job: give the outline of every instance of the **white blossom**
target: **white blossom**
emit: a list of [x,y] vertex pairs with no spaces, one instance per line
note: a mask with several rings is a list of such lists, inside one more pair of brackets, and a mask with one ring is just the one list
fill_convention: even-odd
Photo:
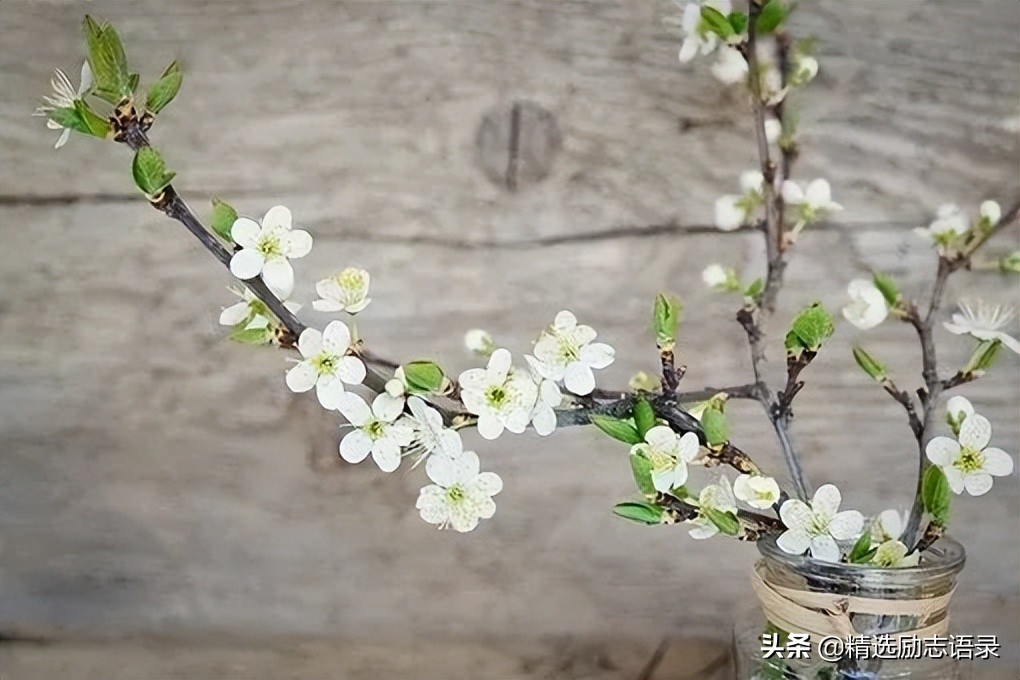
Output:
[[465,451],[457,457],[435,456],[429,458],[426,464],[426,473],[433,483],[421,489],[416,505],[423,520],[442,529],[450,527],[460,532],[469,532],[477,526],[479,519],[490,519],[496,510],[492,497],[501,491],[503,484],[499,476],[491,472],[480,472],[480,464],[477,454],[472,451]]
[[862,531],[864,519],[861,513],[853,510],[840,512],[841,495],[836,485],[826,484],[817,489],[810,505],[797,499],[789,499],[780,507],[780,517],[787,530],[777,539],[777,545],[785,552],[796,555],[809,551],[812,557],[820,561],[840,562],[840,549],[836,541],[848,541],[857,538]]
[[719,264],[713,263],[706,267],[702,273],[702,280],[708,286],[714,288],[724,286],[729,280],[729,276],[726,269]]
[[742,205],[743,196],[727,194],[718,198],[715,203],[715,223],[716,227],[723,231],[732,231],[738,229],[746,223],[748,218],[748,212]]
[[729,46],[724,46],[719,50],[717,59],[710,69],[714,77],[721,82],[728,85],[739,83],[744,81],[748,72],[748,65],[743,55],[736,49]]
[[547,436],[555,430],[557,423],[555,409],[561,405],[563,396],[558,384],[553,380],[544,377],[539,369],[537,360],[529,355],[524,356],[529,364],[529,369],[532,379],[538,387],[538,395],[531,416],[532,425],[540,436]]
[[316,292],[321,297],[312,303],[314,309],[324,312],[338,312],[345,311],[352,315],[364,310],[371,301],[368,295],[370,280],[370,274],[365,270],[349,266],[336,275],[316,282]]
[[783,182],[781,191],[784,202],[790,206],[796,206],[799,210],[799,219],[805,223],[811,223],[817,221],[831,212],[842,210],[842,206],[831,199],[831,189],[827,180],[820,178],[812,181],[803,189],[796,181],[788,180]]
[[542,332],[534,347],[534,361],[528,363],[544,378],[554,381],[563,381],[568,391],[581,396],[589,394],[595,389],[594,369],[602,369],[613,363],[615,356],[615,349],[607,344],[593,342],[598,335],[591,326],[577,324],[577,318],[570,312],[565,310],[558,313],[551,327]]
[[900,538],[905,528],[907,519],[906,515],[895,509],[888,509],[883,511],[876,517],[871,526],[871,539],[873,543],[882,543]]
[[843,316],[851,323],[858,328],[864,330],[877,326],[888,316],[889,308],[885,297],[872,280],[862,279],[855,279],[848,286],[848,293],[852,301],[842,309]]
[[493,336],[488,332],[482,329],[471,329],[465,333],[464,338],[465,347],[470,351],[480,356],[488,357],[495,351],[496,347]]
[[684,34],[684,38],[679,54],[679,62],[684,63],[691,61],[699,52],[704,55],[710,54],[717,48],[720,42],[717,36],[713,33],[701,30],[701,4],[715,8],[721,13],[728,16],[732,10],[731,0],[706,0],[702,2],[689,2],[684,6],[681,27]]
[[651,477],[654,488],[660,492],[668,492],[672,489],[684,485],[688,476],[688,466],[698,455],[700,447],[697,435],[691,431],[679,436],[668,426],[660,425],[651,428],[645,433],[644,442],[633,445],[631,449],[631,455],[643,455],[651,464]]
[[946,407],[946,420],[955,434],[959,433],[960,426],[967,417],[975,413],[975,409],[969,400],[961,396],[954,396],[948,400]]
[[913,230],[918,236],[928,239],[933,243],[941,247],[947,245],[960,236],[966,233],[970,227],[968,218],[956,204],[948,203],[938,207],[936,217],[927,228],[919,227]]
[[719,533],[719,529],[716,525],[707,515],[706,511],[711,510],[721,513],[737,513],[737,508],[733,490],[728,479],[724,475],[720,475],[719,481],[715,484],[708,485],[701,490],[698,500],[699,514],[690,522],[693,526],[688,532],[691,537],[697,539],[708,539]]
[[769,117],[764,122],[765,137],[768,143],[773,144],[779,141],[782,135],[782,123],[776,118]]
[[520,373],[512,368],[512,358],[509,351],[501,348],[492,353],[486,369],[470,369],[460,374],[461,398],[468,411],[478,416],[478,432],[486,439],[496,439],[506,428],[514,433],[523,433],[530,421],[538,394],[538,387],[527,373]]
[[[249,290],[245,288],[239,290],[232,287],[228,289],[243,300],[227,307],[223,308],[219,317],[219,324],[226,326],[236,326],[246,321],[245,329],[262,329],[269,328],[272,324],[269,317],[270,313],[266,305]],[[303,305],[293,301],[283,300],[284,307],[293,313],[299,312]]]
[[802,54],[797,54],[789,76],[790,84],[797,86],[802,86],[814,79],[818,72],[819,68],[818,61],[813,57]]
[[464,451],[461,436],[457,431],[446,427],[440,413],[419,397],[411,396],[406,401],[411,414],[400,420],[412,429],[411,453],[417,453],[418,457],[414,465],[417,466],[423,459],[432,454],[449,458],[456,458]]
[[899,540],[887,540],[879,545],[874,555],[870,560],[872,564],[881,568],[897,568],[917,566],[919,562],[920,554],[916,551],[908,556],[908,547]]
[[952,491],[961,495],[965,489],[971,496],[979,496],[989,492],[993,483],[992,476],[1008,476],[1013,470],[1013,460],[1003,449],[988,447],[991,437],[991,425],[987,418],[978,414],[971,414],[963,420],[956,440],[943,436],[933,437],[926,446],[926,454],[931,463],[940,467],[944,473]]
[[342,458],[349,463],[359,463],[370,454],[382,472],[392,472],[399,467],[402,447],[409,445],[413,438],[413,429],[402,419],[398,420],[403,412],[404,400],[392,397],[384,392],[376,396],[371,406],[360,396],[347,392],[339,399],[338,410],[355,428],[340,441],[339,451]]
[[965,301],[959,303],[959,312],[953,314],[950,321],[943,323],[944,327],[952,333],[960,335],[968,334],[980,340],[997,340],[1012,351],[1020,355],[1020,342],[1015,338],[1000,329],[1006,326],[1012,319],[1015,311],[1011,306],[992,305],[980,300],[974,303]]
[[298,347],[303,359],[286,373],[286,385],[294,392],[305,392],[315,387],[318,399],[324,408],[336,409],[345,390],[344,384],[361,384],[367,373],[365,365],[358,357],[349,355],[351,343],[351,335],[347,325],[340,321],[332,321],[322,332],[313,328],[304,329],[298,340]]
[[773,506],[780,499],[780,487],[774,478],[763,475],[740,474],[733,485],[733,490],[737,499],[756,509],[767,509]]
[[[33,114],[39,116],[48,116],[55,110],[65,108],[74,108],[76,100],[80,99],[91,89],[93,82],[92,72],[89,64],[86,60],[81,66],[80,82],[78,89],[74,87],[64,72],[60,69],[55,69],[54,75],[51,79],[52,95],[42,97],[46,103],[38,107]],[[46,124],[49,129],[62,131],[55,144],[54,148],[61,148],[68,140],[71,132],[70,128],[65,128],[51,118],[48,118]]]
[[402,366],[398,366],[394,371],[393,377],[384,384],[384,391],[392,397],[401,398],[408,396],[408,386],[405,373]]
[[248,218],[240,217],[234,223],[231,229],[231,238],[242,249],[234,253],[230,263],[231,272],[238,278],[244,280],[255,278],[261,274],[264,281],[273,293],[282,299],[289,297],[294,286],[294,272],[289,260],[307,255],[312,246],[312,237],[307,231],[292,229],[292,218],[290,210],[283,206],[274,206],[266,214],[260,224]]
[[981,217],[986,221],[988,225],[995,225],[1001,220],[1001,207],[995,200],[987,200],[981,203],[979,210]]

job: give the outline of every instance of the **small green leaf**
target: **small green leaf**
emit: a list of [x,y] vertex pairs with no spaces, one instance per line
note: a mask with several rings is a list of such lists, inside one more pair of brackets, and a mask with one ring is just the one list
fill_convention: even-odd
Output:
[[231,333],[230,339],[244,344],[259,345],[269,343],[273,337],[273,332],[268,328],[253,328],[237,330]]
[[112,25],[98,23],[86,15],[83,26],[88,52],[88,59],[96,86],[95,94],[109,102],[115,104],[131,94],[129,74],[126,57],[120,37]]
[[961,371],[961,373],[968,374],[982,373],[988,369],[992,364],[998,353],[1001,346],[1001,340],[996,339],[994,340],[984,340],[977,345],[966,365]]
[[48,112],[48,118],[64,128],[67,128],[80,133],[90,135],[92,134],[88,124],[83,118],[81,113],[77,107],[65,107],[63,108],[57,108]]
[[721,38],[725,40],[734,34],[734,29],[725,15],[715,8],[708,5],[702,5],[700,9],[701,19],[701,26],[705,31],[717,34]]
[[611,437],[630,445],[641,443],[643,440],[635,426],[629,420],[623,420],[606,415],[593,415],[590,419],[591,423]]
[[735,34],[739,35],[744,33],[747,27],[748,19],[747,15],[746,15],[741,12],[733,12],[728,16],[728,20]]
[[238,218],[238,213],[234,208],[225,202],[215,196],[212,200],[212,214],[210,220],[210,226],[214,233],[215,233],[228,242],[232,242],[231,230],[234,223]]
[[132,73],[129,75],[128,84],[129,90],[132,92],[136,91],[140,80],[140,75],[137,73]]
[[744,291],[744,296],[753,300],[757,301],[764,289],[764,283],[763,279],[759,277],[750,283]]
[[661,349],[672,349],[674,345],[680,320],[681,305],[678,298],[672,295],[660,294],[656,296],[653,314],[653,328],[656,335],[657,346]]
[[704,412],[700,418],[708,445],[712,447],[720,446],[726,443],[729,439],[729,427],[725,416],[721,410],[717,408],[709,407]]
[[82,100],[75,100],[75,108],[82,121],[85,123],[89,134],[98,138],[105,139],[110,132],[110,125],[108,120],[99,116],[93,112],[86,102]]
[[780,0],[769,0],[762,8],[756,22],[756,29],[758,33],[763,34],[773,33],[786,17],[786,12]]
[[852,351],[856,361],[865,373],[878,382],[884,382],[888,377],[886,368],[880,363],[872,357],[861,347],[855,346]]
[[803,351],[817,352],[820,347],[834,333],[834,325],[832,316],[817,302],[798,313],[792,323],[785,342],[788,355],[799,357]]
[[647,496],[654,496],[656,492],[652,479],[652,464],[646,456],[639,452],[631,455],[630,460],[632,473],[636,484],[641,493]]
[[730,512],[723,512],[714,508],[702,508],[701,512],[718,528],[720,532],[727,535],[734,536],[738,534],[740,530],[740,524],[738,519],[734,513]]
[[640,502],[624,502],[616,505],[613,510],[614,514],[627,519],[640,523],[648,525],[654,525],[662,523],[663,511],[659,506],[650,503]]
[[434,362],[423,360],[404,364],[403,369],[407,388],[410,393],[433,393],[441,390],[444,383],[444,374],[441,368]]
[[642,439],[649,430],[656,425],[657,421],[654,411],[648,401],[643,398],[639,398],[635,403],[633,411],[634,419],[637,430]]
[[891,277],[876,271],[873,275],[873,282],[882,294],[886,301],[890,307],[895,307],[902,301],[902,296],[898,287],[894,280]]
[[179,91],[182,81],[182,76],[177,62],[174,60],[159,79],[149,88],[146,99],[146,109],[154,114],[158,114],[164,107],[172,101]]
[[1000,270],[1007,273],[1020,273],[1020,250],[1001,256],[999,264]]
[[158,151],[151,147],[146,146],[141,148],[136,152],[132,166],[132,172],[137,186],[150,198],[159,194],[173,179],[174,173],[168,171],[162,157]]
[[933,523],[944,528],[948,523],[951,500],[951,490],[947,478],[939,466],[929,465],[922,480],[922,499],[925,511],[931,515]]
[[852,548],[848,556],[849,563],[864,563],[869,561],[874,552],[871,548],[871,536],[870,529],[866,528],[855,543]]

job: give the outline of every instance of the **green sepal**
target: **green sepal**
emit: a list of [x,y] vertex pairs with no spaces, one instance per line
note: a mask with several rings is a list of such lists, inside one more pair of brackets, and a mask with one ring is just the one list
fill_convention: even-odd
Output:
[[853,546],[848,555],[848,562],[853,563],[868,563],[875,552],[871,547],[871,535],[868,527],[864,530]]
[[141,148],[136,152],[132,166],[132,172],[136,184],[149,198],[157,195],[170,184],[175,174],[167,170],[165,162],[159,152],[153,148],[147,146]]
[[787,13],[780,0],[769,0],[762,8],[758,16],[756,23],[756,29],[759,34],[766,34],[771,33],[776,30],[785,18]]
[[934,524],[944,528],[948,523],[951,500],[951,490],[947,478],[939,466],[929,465],[922,480],[922,498],[924,509],[931,517]]
[[640,443],[644,440],[640,435],[637,429],[630,421],[620,419],[606,415],[594,415],[590,417],[590,422],[611,437],[627,444],[632,445]]
[[171,102],[178,93],[182,82],[182,75],[178,63],[173,61],[158,80],[149,87],[146,98],[146,109],[154,114],[158,114],[165,106]]
[[234,223],[238,218],[238,212],[230,205],[215,196],[212,200],[212,212],[210,220],[210,226],[212,231],[228,242],[232,242],[231,230]]
[[644,502],[624,502],[616,505],[613,509],[613,513],[626,519],[647,525],[656,525],[662,523],[663,513],[663,509],[655,504]]
[[633,414],[636,428],[642,440],[648,431],[657,424],[657,420],[654,411],[648,401],[643,398],[639,398],[636,402],[633,409]]
[[721,533],[731,536],[736,536],[740,530],[740,524],[738,519],[734,513],[721,511],[714,508],[703,508],[699,511],[714,524],[718,528]]
[[402,366],[408,393],[433,393],[438,392],[443,388],[445,376],[442,370],[436,363],[425,360],[417,360]]
[[723,446],[729,439],[729,429],[727,420],[723,412],[717,408],[710,407],[705,410],[700,419],[708,446],[713,447]]
[[233,331],[230,335],[230,339],[243,344],[258,345],[267,344],[273,339],[274,335],[273,331],[268,328],[252,328],[248,329],[242,329]]
[[641,493],[646,496],[654,496],[656,492],[652,479],[652,465],[648,458],[639,451],[630,455],[630,461],[633,477],[638,488]]

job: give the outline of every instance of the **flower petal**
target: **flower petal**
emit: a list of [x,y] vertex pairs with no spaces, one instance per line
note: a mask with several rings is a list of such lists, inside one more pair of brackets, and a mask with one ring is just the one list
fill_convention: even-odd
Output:
[[807,185],[805,192],[805,198],[807,203],[814,206],[827,207],[831,202],[831,191],[829,183],[824,179],[815,179]]
[[951,466],[949,467],[944,467],[943,470],[949,484],[951,491],[956,494],[962,494],[965,488],[965,479],[963,473],[957,468]]
[[[670,427],[663,425],[658,425],[649,429],[645,434],[645,441],[657,450],[668,452],[672,454],[678,447],[678,436]],[[695,435],[695,441],[698,436]]]
[[958,442],[948,437],[942,436],[938,436],[931,439],[926,446],[925,451],[928,459],[934,464],[941,467],[945,467],[951,465],[960,452],[960,446]]
[[425,487],[421,489],[416,505],[423,520],[431,524],[436,524],[440,525],[446,523],[449,519],[449,506],[446,501],[445,490],[438,486],[433,484]]
[[304,361],[297,364],[286,372],[286,383],[289,389],[297,393],[302,393],[311,389],[315,384],[318,378],[318,372],[307,362]]
[[478,420],[477,427],[479,434],[485,439],[490,440],[494,440],[500,436],[504,429],[504,425],[501,420],[491,415],[481,415]]
[[264,257],[257,250],[246,248],[234,253],[230,262],[230,270],[233,275],[239,279],[244,280],[252,279],[260,274],[263,270],[265,263]]
[[352,424],[357,427],[361,427],[372,419],[372,411],[364,398],[351,392],[344,392],[338,401],[336,409]]
[[615,358],[615,349],[609,345],[604,343],[593,343],[581,348],[580,355],[581,361],[596,369],[602,369],[612,364]]
[[339,452],[342,458],[349,463],[356,464],[362,462],[368,455],[372,449],[373,443],[371,439],[365,432],[356,429],[348,433],[341,441],[339,447]]
[[288,258],[300,258],[305,256],[311,251],[313,243],[313,239],[309,232],[302,230],[295,230],[286,234],[282,239],[284,252]]
[[335,320],[329,323],[325,328],[322,334],[322,344],[324,349],[331,354],[343,354],[348,350],[351,344],[351,334],[347,325],[343,321]]
[[792,205],[797,205],[803,203],[805,199],[804,193],[796,182],[789,180],[783,182],[781,190],[782,197],[785,203]]
[[653,470],[651,477],[655,490],[663,493],[667,493],[673,488],[675,480],[675,469],[669,469],[665,470]]
[[481,472],[472,480],[467,485],[468,492],[475,492],[483,494],[488,497],[496,495],[502,490],[503,486],[502,480],[496,473],[488,472]]
[[554,320],[553,326],[555,329],[563,331],[573,329],[577,324],[576,316],[571,312],[567,310],[561,310],[556,316]]
[[815,514],[823,514],[828,517],[832,517],[837,513],[841,500],[841,495],[838,488],[831,484],[825,484],[817,489],[813,497],[811,505],[812,509]]
[[697,435],[693,432],[688,432],[679,438],[677,449],[677,454],[680,460],[687,462],[691,462],[698,456],[700,449],[700,443]]
[[266,229],[278,229],[289,230],[292,226],[292,218],[291,211],[283,205],[278,205],[269,209],[261,222]]
[[344,310],[344,304],[332,300],[322,299],[320,300],[314,300],[312,305],[315,310],[323,312],[339,312]]
[[394,397],[384,392],[376,396],[372,404],[372,413],[381,421],[388,423],[392,423],[400,416],[404,409],[405,401],[403,397]]
[[262,278],[271,291],[280,299],[288,298],[293,291],[294,283],[294,274],[292,266],[286,258],[279,257],[266,261],[262,268]]
[[260,225],[255,221],[245,217],[240,217],[236,219],[231,228],[230,235],[232,240],[238,245],[246,249],[253,249],[257,247],[257,239],[262,229]]
[[595,389],[595,380],[594,375],[590,367],[579,361],[575,361],[567,366],[564,375],[564,383],[567,389],[574,394],[582,396],[590,394]]
[[533,416],[532,423],[537,434],[541,436],[546,436],[552,433],[556,429],[557,421],[555,411],[547,405],[536,408]]
[[992,488],[993,480],[989,474],[978,472],[967,474],[964,480],[964,486],[966,491],[972,496],[980,496],[985,494]]
[[245,320],[249,313],[249,304],[242,301],[223,309],[219,318],[219,324],[227,326],[233,326],[238,324]]
[[811,538],[805,531],[798,529],[790,529],[781,534],[777,540],[777,546],[786,553],[796,555],[801,555],[807,551],[811,544]]
[[338,375],[320,375],[316,383],[316,395],[321,405],[328,410],[333,410],[337,408],[345,392],[344,384]]
[[487,379],[493,382],[500,382],[505,379],[511,367],[512,361],[512,356],[510,352],[502,347],[494,351],[489,360],[486,370]]
[[[791,499],[784,502],[780,508],[780,517],[784,525],[791,530],[806,530],[811,524],[813,518],[811,508],[805,503],[797,499]],[[807,549],[806,542],[803,550]]]
[[849,540],[857,538],[863,530],[864,518],[862,514],[854,509],[836,513],[831,522],[829,528],[829,533],[837,540]]
[[355,385],[362,384],[367,374],[367,370],[363,361],[357,357],[353,356],[345,356],[340,359],[336,369],[336,375],[345,383]]
[[1013,461],[1009,454],[1003,450],[995,447],[990,447],[983,451],[984,460],[983,471],[988,474],[996,476],[1006,476],[1011,474],[1014,466]]
[[310,328],[306,328],[299,337],[298,342],[298,347],[299,351],[304,358],[310,358],[316,356],[322,352],[323,342],[323,338],[322,334],[318,329]]
[[838,563],[840,559],[840,551],[838,545],[832,537],[826,534],[814,536],[811,540],[810,545],[811,556],[817,560],[829,562]]
[[381,471],[388,473],[395,471],[400,465],[401,458],[400,447],[393,442],[385,439],[380,439],[375,441],[372,447],[372,456],[374,461]]
[[979,451],[983,450],[988,444],[991,438],[991,425],[987,418],[976,413],[966,417],[960,427],[958,438],[960,445],[964,447],[972,448]]

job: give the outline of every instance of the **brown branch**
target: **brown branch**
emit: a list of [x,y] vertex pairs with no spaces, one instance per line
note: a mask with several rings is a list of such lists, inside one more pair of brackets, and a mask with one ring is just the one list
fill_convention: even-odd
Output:
[[[781,533],[784,528],[782,524],[778,519],[744,510],[738,508],[736,515],[740,525],[740,532],[735,538],[744,541],[757,541],[764,535],[775,535]],[[698,507],[670,494],[657,493],[653,501],[665,510],[673,522],[678,523],[696,519],[699,512]]]

